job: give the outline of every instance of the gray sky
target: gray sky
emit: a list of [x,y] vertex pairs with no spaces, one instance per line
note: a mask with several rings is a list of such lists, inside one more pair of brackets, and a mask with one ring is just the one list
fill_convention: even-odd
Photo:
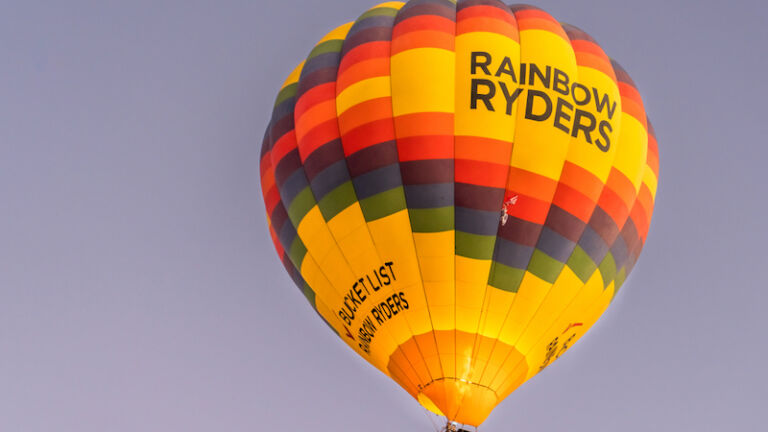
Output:
[[[353,19],[375,3],[357,0],[297,1],[4,1],[0,2],[0,430],[14,432],[89,431],[352,431],[431,430],[428,417],[402,389],[357,357],[320,322],[281,268],[268,235],[258,177],[259,146],[279,84],[327,30]],[[768,84],[765,80],[768,8],[763,1],[593,1],[552,0],[535,3],[560,20],[582,27],[630,72],[640,90],[658,136],[661,162],[660,188],[647,245],[634,272],[602,319],[566,356],[504,400],[480,429],[486,431],[749,431],[763,429],[768,373],[762,363],[766,355],[766,294],[768,183],[765,179]]]

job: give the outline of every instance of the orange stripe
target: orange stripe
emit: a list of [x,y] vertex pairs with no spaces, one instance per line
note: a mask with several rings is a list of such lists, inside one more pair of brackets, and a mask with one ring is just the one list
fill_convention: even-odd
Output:
[[592,42],[584,40],[576,39],[578,40],[572,40],[571,43],[575,52],[589,53],[599,57],[610,64],[610,60],[600,46]]
[[323,145],[339,138],[338,122],[335,116],[321,123],[309,131],[303,138],[299,144],[299,149],[300,157],[302,162],[317,149]]
[[509,191],[518,195],[518,199],[515,205],[510,207],[508,211],[509,215],[521,219],[541,225],[545,223],[550,206],[549,200],[543,201],[519,192]]
[[301,148],[305,137],[311,133],[313,129],[327,122],[332,119],[335,120],[336,104],[335,99],[330,99],[323,102],[317,103],[309,109],[305,111],[299,116],[297,116],[295,126],[299,148]]
[[515,167],[510,167],[509,175],[506,188],[511,191],[514,191],[543,201],[550,202],[555,192],[557,186],[557,182],[546,177]]
[[293,150],[297,148],[296,138],[294,129],[290,131],[283,135],[273,146],[271,153],[271,158],[274,166],[281,161],[286,154]]
[[337,76],[336,93],[339,94],[351,85],[369,78],[388,76],[390,75],[390,59],[389,56],[362,61],[351,66],[343,73]]
[[650,215],[647,211],[648,209],[653,207],[653,199],[647,186],[643,185],[640,190],[637,197],[637,203],[639,203],[642,208],[644,217],[647,219]]
[[[272,187],[268,192],[268,193],[264,195],[265,199],[266,208],[270,215],[274,210],[277,205],[281,200],[278,188],[276,187]],[[274,177],[272,182],[274,186]]]
[[648,140],[647,165],[654,173],[658,178],[659,168],[659,162],[658,147],[657,142],[654,136],[649,133]]
[[566,211],[583,222],[588,223],[596,203],[588,197],[576,189],[572,188],[566,184],[560,183],[553,199],[552,203]]
[[613,167],[606,182],[606,188],[609,188],[618,194],[627,207],[631,206],[635,200],[636,194],[635,188],[631,181],[622,173]]
[[577,65],[583,67],[590,67],[603,73],[615,82],[616,82],[615,74],[611,65],[609,62],[600,57],[590,53],[580,52],[576,52]]
[[266,151],[263,155],[260,162],[260,170],[263,179],[267,174],[267,169],[271,169],[272,165],[271,160],[270,151]]
[[619,82],[619,87],[620,93],[623,98],[627,98],[635,101],[635,103],[642,107],[643,105],[642,98],[638,90],[632,85],[625,82]]
[[485,5],[476,5],[458,11],[456,17],[457,21],[479,17],[484,17],[503,21],[513,26],[517,26],[516,20],[513,14],[508,10],[506,11],[497,7]]
[[453,33],[449,34],[442,31],[426,30],[409,32],[393,39],[392,44],[392,56],[407,50],[419,48],[438,48],[453,51],[455,50],[455,37]]
[[657,154],[652,153],[649,148],[648,154],[648,158],[647,164],[649,169],[658,177],[659,167],[659,158]]
[[455,23],[453,20],[443,17],[435,15],[418,15],[400,22],[394,26],[392,34],[392,40],[403,36],[408,33],[428,30],[441,32],[447,34],[453,35],[455,32]]
[[520,31],[531,30],[541,30],[548,31],[559,36],[564,40],[570,43],[570,40],[567,36],[562,28],[558,23],[547,20],[539,19],[518,19],[518,24]]
[[419,136],[403,137],[397,137],[397,146],[400,161],[428,160],[439,159],[453,159],[453,137],[445,135],[434,136],[424,135]]
[[622,109],[623,113],[630,115],[640,122],[645,129],[647,122],[644,109],[643,109],[642,105],[638,105],[636,101],[632,99],[624,97],[622,92]]
[[422,135],[448,135],[453,136],[454,132],[454,113],[428,112],[415,113],[402,115],[395,118],[395,126],[398,138],[403,137]]
[[390,97],[383,97],[370,100],[360,103],[352,107],[339,116],[339,124],[342,136],[353,129],[372,121],[392,118],[392,106]]
[[512,143],[488,138],[468,136],[455,136],[455,159],[461,159],[483,161],[493,163],[500,163],[506,166],[509,162],[512,148]]
[[457,35],[475,32],[487,32],[499,34],[507,37],[516,41],[519,41],[518,32],[517,27],[504,21],[483,17],[475,17],[471,18],[463,19],[457,22]]
[[497,188],[503,188],[507,177],[508,166],[493,163],[460,159],[455,159],[455,182]]
[[329,82],[313,87],[302,95],[296,102],[294,108],[294,115],[296,118],[300,117],[303,113],[310,109],[315,105],[324,101],[335,98],[335,83]]
[[643,243],[645,238],[648,230],[648,225],[646,217],[644,210],[641,205],[635,205],[630,213],[630,217],[635,226],[636,229],[641,240]]
[[573,189],[578,191],[586,196],[593,202],[597,202],[604,185],[596,176],[587,170],[571,162],[565,161],[559,182],[568,186]]
[[391,41],[375,41],[362,44],[349,51],[343,56],[338,69],[338,74],[345,73],[346,69],[355,64],[363,61],[378,58],[387,58],[390,56],[391,48]]
[[270,171],[265,172],[261,179],[262,192],[266,195],[270,188],[272,188],[275,184],[274,174],[270,168]]
[[626,205],[616,193],[616,192],[609,188],[606,188],[603,192],[597,205],[606,212],[620,229],[622,228],[628,216],[629,209]]
[[345,156],[349,156],[360,150],[379,143],[393,140],[395,135],[391,118],[385,118],[385,119],[373,121],[360,126],[360,127],[353,129],[342,135],[342,140]]

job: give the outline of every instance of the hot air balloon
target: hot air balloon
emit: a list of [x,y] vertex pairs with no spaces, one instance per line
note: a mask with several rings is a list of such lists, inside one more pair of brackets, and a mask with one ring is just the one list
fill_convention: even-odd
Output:
[[658,148],[640,96],[628,74],[583,30],[557,21],[545,11],[526,5],[507,5],[497,0],[415,0],[380,4],[324,36],[280,88],[261,149],[261,180],[271,238],[285,269],[324,322],[354,351],[398,384],[429,411],[447,418],[447,429],[479,425],[506,396],[557,359],[593,325],[613,299],[638,259],[649,229],[658,179]]

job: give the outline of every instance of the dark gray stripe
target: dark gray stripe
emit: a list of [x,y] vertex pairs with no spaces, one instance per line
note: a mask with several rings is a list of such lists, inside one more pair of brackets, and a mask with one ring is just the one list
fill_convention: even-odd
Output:
[[542,227],[541,225],[516,218],[510,215],[505,225],[499,224],[499,231],[498,236],[510,241],[532,247],[536,245],[537,240]]
[[319,55],[306,62],[302,70],[299,82],[299,93],[303,93],[302,88],[305,88],[302,84],[303,79],[314,72],[323,69],[332,69],[338,67],[340,60],[340,53],[336,52],[327,52]]
[[511,14],[511,12],[505,4],[499,0],[459,0],[457,3],[457,12],[470,7],[477,6],[490,6],[498,8],[502,10]]
[[291,174],[279,189],[282,200],[287,209],[289,208],[296,196],[303,190],[308,187],[308,183],[304,171],[300,169]]
[[504,199],[505,189],[462,183],[455,183],[455,205],[458,207],[463,207],[480,210],[491,211],[501,211]]
[[311,182],[312,189],[317,201],[321,200],[331,191],[350,180],[350,179],[345,160],[341,160],[329,166],[318,174]]
[[290,221],[287,221],[283,226],[279,232],[278,236],[283,247],[287,253],[289,251],[292,244],[297,234],[296,230]]
[[624,239],[619,236],[611,246],[610,249],[612,255],[615,261],[618,270],[627,260],[629,256],[629,251]]
[[603,210],[600,206],[596,206],[590,219],[589,226],[603,238],[606,243],[611,243],[615,239],[619,232],[616,223],[610,215]]
[[608,250],[608,247],[604,240],[589,226],[587,226],[578,243],[578,244],[590,257],[597,266],[601,262]]
[[546,219],[545,225],[562,236],[568,239],[572,242],[577,242],[583,231],[586,224],[582,221],[568,212],[553,204],[551,206]]
[[437,184],[428,184],[406,185],[404,186],[406,201],[409,208],[434,208],[452,206],[454,205],[453,196],[453,183],[439,183]]
[[492,211],[478,210],[460,207],[455,207],[455,227],[457,231],[480,235],[495,236],[498,230],[498,226],[501,213],[498,211]]
[[356,21],[348,34],[347,39],[356,35],[357,33],[376,27],[384,28],[389,27],[391,32],[391,28],[394,21],[394,17],[385,15],[373,15],[359,21]]
[[294,172],[303,168],[299,156],[297,147],[287,153],[278,161],[275,167],[274,174],[276,182],[279,188]]
[[377,194],[381,192],[401,186],[400,172],[397,163],[386,166],[356,177],[352,179],[358,199],[361,200]]
[[546,227],[544,227],[537,243],[537,248],[544,252],[551,257],[563,263],[567,262],[571,254],[575,248],[576,243],[566,238]]
[[530,261],[534,248],[506,240],[502,238],[497,238],[496,244],[494,252],[493,260],[510,267],[521,269],[526,269]]
[[312,152],[304,161],[304,168],[310,181],[321,172],[331,165],[345,158],[340,138],[336,139],[322,145]]

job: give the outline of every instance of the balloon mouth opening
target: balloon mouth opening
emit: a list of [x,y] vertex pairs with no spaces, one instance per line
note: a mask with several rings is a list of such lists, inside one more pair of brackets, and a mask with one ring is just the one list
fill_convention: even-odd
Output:
[[447,377],[434,380],[423,387],[416,398],[422,406],[435,414],[445,417],[450,421],[477,427],[484,421],[499,401],[499,398],[493,390],[480,384],[471,382],[465,379],[452,377]]

